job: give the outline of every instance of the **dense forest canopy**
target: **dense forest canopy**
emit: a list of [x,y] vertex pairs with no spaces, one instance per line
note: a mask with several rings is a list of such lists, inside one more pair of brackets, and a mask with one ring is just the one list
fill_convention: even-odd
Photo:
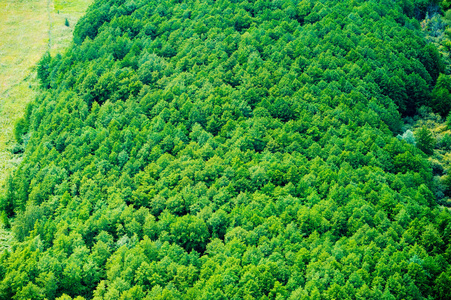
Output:
[[5,220],[9,219],[18,243],[0,257],[0,299],[321,299],[451,299],[451,215],[437,205],[428,154],[428,132],[424,132],[417,144],[394,137],[402,132],[402,116],[414,115],[421,106],[430,104],[438,78],[443,90],[447,81],[437,48],[425,41],[418,21],[434,3],[407,0],[339,1],[280,1],[203,1],[97,0],[76,26],[73,46],[58,57],[43,56],[38,68],[43,92],[27,109],[26,116],[16,124],[16,137],[24,152],[24,160],[8,183],[8,193],[0,200]]

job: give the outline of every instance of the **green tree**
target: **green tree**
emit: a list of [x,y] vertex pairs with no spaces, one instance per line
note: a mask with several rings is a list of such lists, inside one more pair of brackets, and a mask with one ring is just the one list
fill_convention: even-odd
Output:
[[433,153],[436,141],[432,134],[432,132],[425,126],[423,126],[423,127],[416,131],[415,135],[416,141],[416,147],[428,155],[432,155]]
[[431,105],[434,110],[443,116],[448,115],[451,105],[451,93],[450,95],[451,87],[451,77],[448,75],[440,74],[438,78],[435,86],[432,92],[432,101]]
[[38,63],[37,68],[37,75],[40,81],[43,88],[49,88],[50,86],[50,82],[49,78],[50,72],[50,66],[52,59],[49,52],[46,52],[43,56]]

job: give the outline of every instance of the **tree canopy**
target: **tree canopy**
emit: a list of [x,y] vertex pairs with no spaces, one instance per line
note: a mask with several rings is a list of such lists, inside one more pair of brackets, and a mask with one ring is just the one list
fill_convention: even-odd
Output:
[[402,132],[401,116],[414,114],[421,105],[430,105],[436,82],[447,84],[439,75],[444,69],[436,49],[424,40],[417,18],[425,15],[428,1],[402,1],[274,0],[201,1],[97,0],[75,27],[73,45],[62,55],[43,57],[37,69],[43,90],[16,126],[15,135],[24,148],[24,159],[8,183],[7,192],[1,200],[1,208],[11,220],[17,243],[0,257],[0,299],[413,299],[451,299],[451,215],[436,204],[431,166],[422,147],[428,136],[410,137],[409,142],[394,137]]

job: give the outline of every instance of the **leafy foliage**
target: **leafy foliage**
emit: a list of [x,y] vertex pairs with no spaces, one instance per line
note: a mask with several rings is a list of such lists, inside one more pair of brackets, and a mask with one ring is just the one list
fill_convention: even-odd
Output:
[[432,101],[431,106],[439,113],[443,116],[448,115],[451,105],[451,93],[450,95],[451,87],[451,79],[449,75],[440,74],[440,75],[434,88],[432,95]]
[[432,182],[432,168],[418,148],[393,136],[402,132],[400,114],[411,114],[428,101],[442,64],[421,36],[414,11],[422,9],[417,2],[355,1],[161,1],[98,0],[76,26],[73,46],[64,55],[42,59],[39,76],[45,88],[16,129],[18,137],[29,135],[24,160],[12,178],[2,202],[3,210],[14,218],[12,227],[19,242],[12,252],[0,257],[0,299],[42,298],[133,299],[353,299],[365,297],[375,299],[442,299],[449,296],[451,215],[436,206]]
[[435,146],[435,140],[431,133],[426,126],[423,126],[417,133],[416,140],[417,138],[417,147],[421,150],[426,154],[431,155],[433,154],[433,150]]

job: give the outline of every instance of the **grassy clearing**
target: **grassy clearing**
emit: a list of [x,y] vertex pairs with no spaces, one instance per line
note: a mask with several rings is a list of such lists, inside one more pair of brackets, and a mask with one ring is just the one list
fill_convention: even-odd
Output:
[[[14,143],[13,129],[15,121],[23,115],[26,104],[35,98],[38,92],[38,83],[35,72],[35,65],[47,50],[53,55],[63,51],[71,42],[73,29],[78,19],[82,16],[92,0],[0,0],[0,194],[4,191],[5,180],[10,173],[21,160],[20,156],[11,154],[10,150]],[[0,228],[0,252],[9,242],[11,238],[9,233]]]
[[[84,13],[93,0],[56,0],[51,2],[51,16],[52,20],[51,27],[51,54],[53,55],[59,52],[63,52],[68,47],[72,40],[72,33],[75,25],[78,20]],[[69,26],[66,26],[66,18],[67,20]]]

